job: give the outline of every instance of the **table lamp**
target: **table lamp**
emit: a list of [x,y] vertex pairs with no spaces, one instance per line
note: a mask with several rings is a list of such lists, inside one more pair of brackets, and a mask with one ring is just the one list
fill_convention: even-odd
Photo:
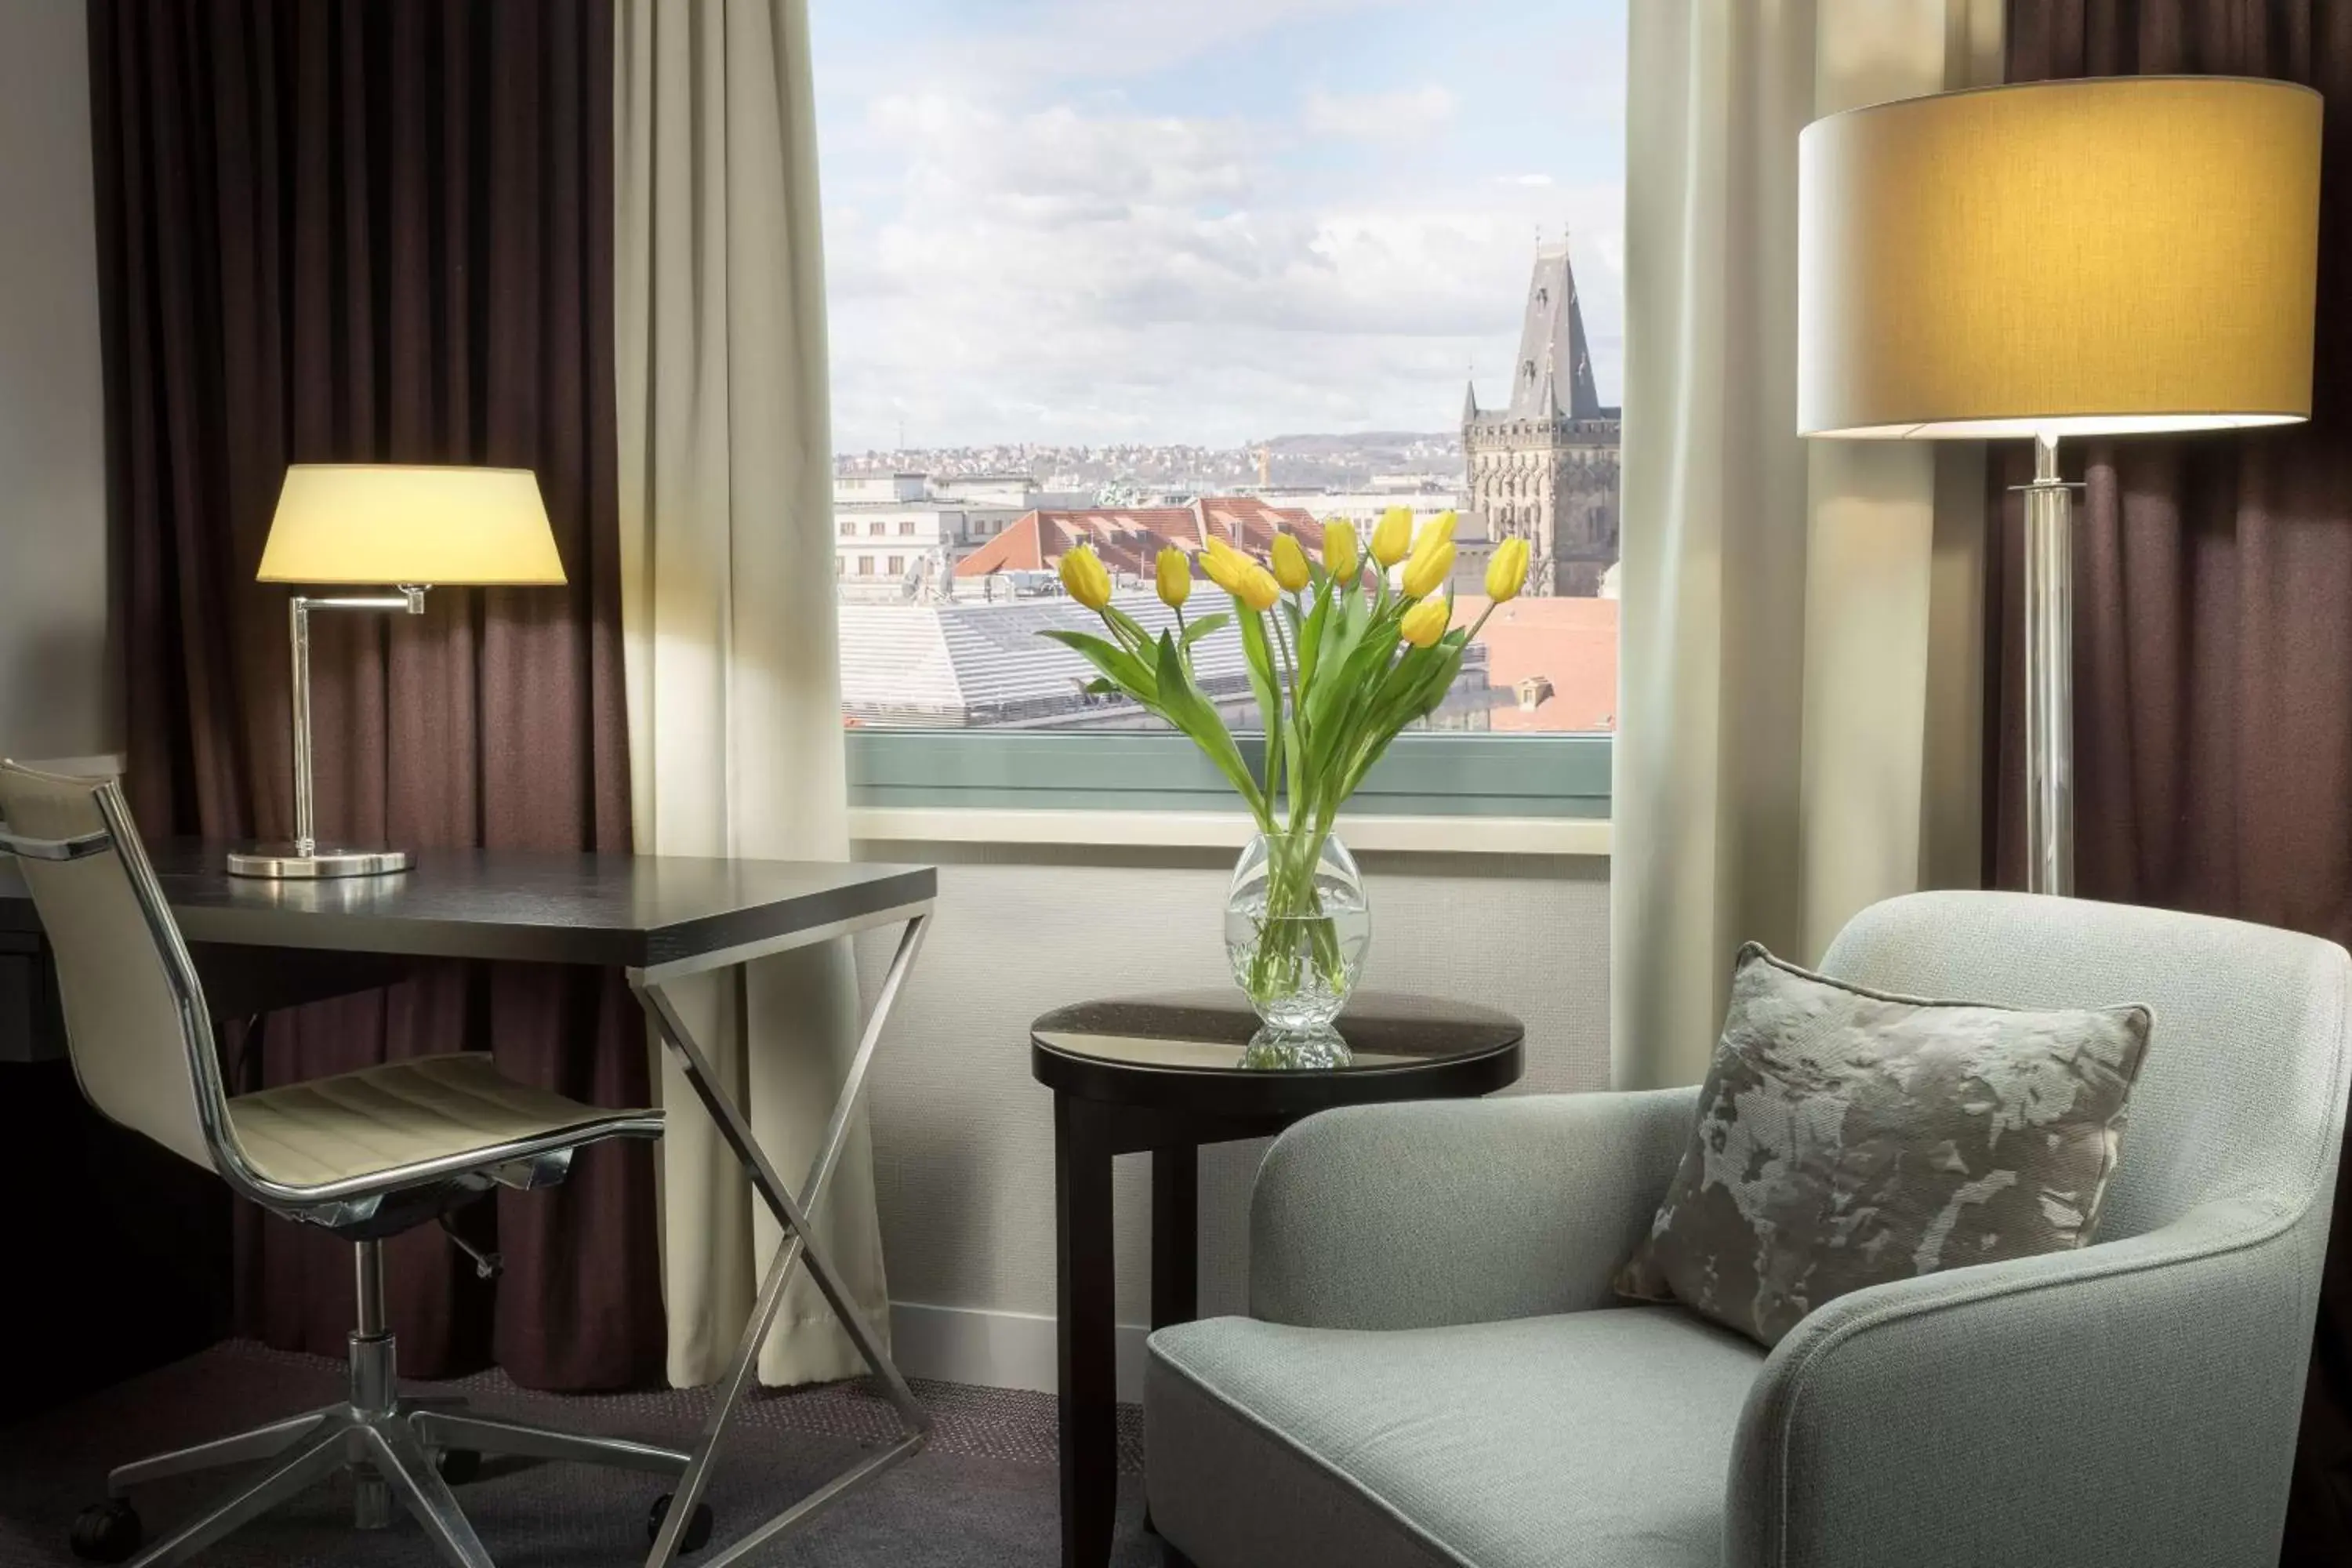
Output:
[[320,879],[399,872],[414,864],[409,850],[385,847],[321,847],[315,837],[308,619],[313,610],[395,610],[421,616],[430,584],[502,585],[562,584],[566,579],[535,477],[529,469],[377,465],[293,465],[287,473],[257,576],[261,582],[305,584],[398,584],[397,594],[315,597],[297,592],[289,601],[295,824],[292,842],[263,845],[231,853],[226,868],[233,875],[283,879]]
[[2073,891],[2071,502],[2056,460],[2061,437],[2240,428],[2305,420],[2311,405],[2322,105],[2318,94],[2285,82],[2238,79],[2147,77],[2038,82],[1913,98],[1830,116],[1805,128],[1800,142],[1799,430],[1806,436],[1870,438],[2032,438],[2036,477],[2023,490],[2028,888],[2063,895]]

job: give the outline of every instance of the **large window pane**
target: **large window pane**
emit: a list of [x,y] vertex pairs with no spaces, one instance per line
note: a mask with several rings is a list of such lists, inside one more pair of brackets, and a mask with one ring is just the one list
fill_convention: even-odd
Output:
[[[1084,692],[1091,669],[1036,631],[1092,623],[1054,579],[1061,553],[1083,540],[1103,555],[1130,611],[1157,626],[1150,563],[1165,543],[1194,551],[1213,533],[1260,552],[1277,531],[1315,542],[1327,517],[1369,523],[1390,506],[1462,514],[1457,593],[1464,619],[1477,615],[1486,555],[1504,537],[1528,538],[1535,563],[1527,595],[1492,616],[1434,730],[1566,735],[1614,729],[1625,0],[1556,0],[1541,7],[1478,0],[821,0],[814,6],[830,301],[845,719],[857,729],[1142,732],[1159,726],[1127,702]],[[1202,647],[1202,673],[1239,729],[1252,717],[1232,632]]]

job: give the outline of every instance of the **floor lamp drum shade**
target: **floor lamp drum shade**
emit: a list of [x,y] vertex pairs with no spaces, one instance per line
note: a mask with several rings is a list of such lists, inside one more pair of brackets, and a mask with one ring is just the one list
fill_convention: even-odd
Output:
[[2143,77],[2031,83],[1914,98],[1838,114],[1810,124],[1801,134],[1799,419],[1803,434],[1865,437],[1987,437],[2176,431],[2281,424],[2309,416],[2323,107],[2319,95],[2296,84],[2244,79]]
[[289,467],[257,574],[259,581],[321,584],[562,584],[566,578],[534,473],[524,468],[320,464]]
[[2295,84],[2247,79],[2139,77],[2027,83],[1898,100],[1824,118],[1800,136],[1799,428],[1804,435],[1866,438],[2033,438],[2036,475],[2022,495],[2027,889],[2063,896],[2074,890],[2071,489],[2061,476],[2058,443],[2067,436],[2197,431],[2287,424],[2310,416],[2322,116],[2320,96]]
[[257,575],[264,583],[396,586],[399,592],[317,597],[297,592],[289,598],[290,696],[293,738],[294,832],[291,840],[231,851],[226,865],[232,875],[307,879],[384,874],[408,869],[414,858],[406,849],[377,845],[321,845],[315,826],[310,684],[310,616],[319,610],[423,612],[429,585],[560,585],[567,581],[536,477],[530,470],[495,468],[323,464],[289,467]]

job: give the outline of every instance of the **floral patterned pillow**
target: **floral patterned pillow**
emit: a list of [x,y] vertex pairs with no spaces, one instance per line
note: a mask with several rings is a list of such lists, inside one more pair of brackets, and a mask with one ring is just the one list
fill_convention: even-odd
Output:
[[2152,1016],[2145,1007],[2038,1011],[1904,997],[1864,990],[1786,964],[1752,942],[1739,953],[1724,1033],[1700,1096],[1696,1130],[1647,1237],[1616,1277],[1617,1293],[1643,1300],[1674,1300],[1770,1347],[1815,1307],[1865,1286],[1962,1266],[2079,1247],[2092,1238],[2125,1131],[2127,1099],[2146,1055]]

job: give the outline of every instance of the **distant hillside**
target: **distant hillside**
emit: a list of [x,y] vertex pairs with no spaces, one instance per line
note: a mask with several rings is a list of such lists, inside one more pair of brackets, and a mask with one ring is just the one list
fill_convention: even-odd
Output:
[[1458,435],[1384,431],[1339,434],[1284,434],[1259,442],[1269,453],[1269,477],[1276,485],[1308,485],[1345,488],[1365,484],[1377,473],[1427,473],[1456,478],[1463,464]]

